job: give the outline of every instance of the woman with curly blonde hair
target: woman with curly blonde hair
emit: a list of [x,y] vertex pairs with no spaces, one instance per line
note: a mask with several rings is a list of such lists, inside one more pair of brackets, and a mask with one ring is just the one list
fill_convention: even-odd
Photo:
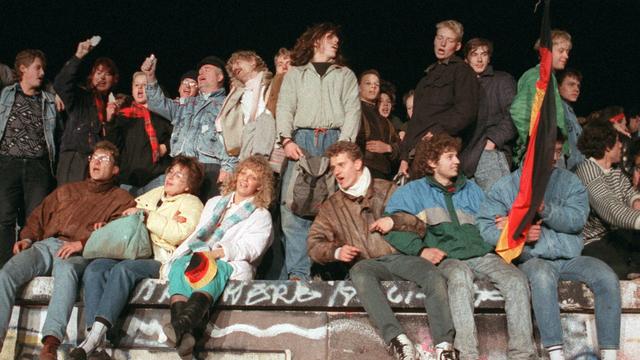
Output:
[[212,305],[222,293],[229,280],[250,280],[254,278],[257,266],[272,240],[272,222],[268,207],[273,198],[273,173],[267,160],[261,156],[251,156],[239,164],[234,173],[224,184],[221,195],[210,199],[205,206],[195,231],[174,253],[169,263],[169,292],[171,296],[171,322],[162,327],[168,339],[176,347],[182,359],[191,359],[195,343],[194,330],[206,326]]

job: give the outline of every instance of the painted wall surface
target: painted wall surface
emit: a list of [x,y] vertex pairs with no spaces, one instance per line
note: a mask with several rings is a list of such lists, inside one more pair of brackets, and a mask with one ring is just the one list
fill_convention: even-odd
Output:
[[[202,357],[210,359],[242,358],[253,359],[390,359],[380,337],[361,307],[353,288],[349,282],[287,282],[256,281],[230,283],[219,302],[199,346]],[[166,338],[160,328],[170,320],[165,285],[154,281],[145,281],[139,286],[119,324],[114,327],[120,330],[112,334],[111,352],[114,359],[151,358],[158,360],[178,357],[164,343]],[[2,358],[22,358],[37,353],[40,346],[40,331],[46,315],[46,307],[32,304],[46,302],[51,283],[50,279],[39,279],[30,284],[23,296],[31,305],[14,308],[10,333],[5,342]],[[594,349],[597,345],[592,295],[589,290],[577,284],[562,284],[560,294],[566,352],[569,356]],[[427,315],[422,304],[423,294],[408,282],[384,283],[388,298],[407,334],[415,343],[423,359],[433,359],[433,348]],[[506,321],[502,308],[502,298],[497,291],[485,283],[477,283],[476,296],[477,312],[475,316],[482,356],[486,359],[506,359],[507,340]],[[639,288],[634,282],[622,282],[623,310],[620,359],[640,359],[640,316],[638,302]],[[67,329],[67,338],[61,350],[61,356],[83,337],[83,310],[80,302],[73,313]]]

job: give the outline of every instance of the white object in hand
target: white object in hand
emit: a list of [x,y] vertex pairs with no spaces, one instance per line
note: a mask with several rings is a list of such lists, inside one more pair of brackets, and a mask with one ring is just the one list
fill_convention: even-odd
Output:
[[97,46],[100,42],[101,40],[101,36],[97,35],[94,35],[90,40],[92,48],[93,47]]
[[111,92],[110,91],[108,98],[108,102],[110,103],[114,103],[116,100],[114,94]]

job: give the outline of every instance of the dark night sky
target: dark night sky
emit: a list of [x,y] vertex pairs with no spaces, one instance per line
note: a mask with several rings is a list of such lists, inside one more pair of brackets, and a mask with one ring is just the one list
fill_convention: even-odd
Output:
[[[25,1],[3,0],[0,27],[0,62],[12,64],[16,53],[23,48],[40,48],[47,54],[49,63],[47,77],[52,79],[65,61],[74,53],[78,42],[95,34],[102,35],[103,41],[88,57],[87,64],[98,56],[110,56],[118,63],[122,76],[118,91],[129,92],[130,76],[136,70],[146,55],[153,52],[159,60],[158,76],[162,84],[174,94],[179,76],[206,55],[215,54],[225,59],[236,49],[254,49],[271,65],[274,52],[281,46],[292,47],[297,37],[311,24],[330,20],[343,26],[343,51],[356,74],[368,68],[377,68],[383,77],[395,83],[399,89],[399,96],[416,84],[425,68],[434,60],[432,42],[437,21],[452,18],[461,21],[465,27],[464,41],[476,35],[494,40],[495,48],[492,63],[496,69],[509,71],[516,78],[538,61],[532,45],[538,35],[540,13],[533,15],[534,0],[486,1],[439,0],[353,1],[170,1]],[[640,57],[640,0],[552,0],[552,26],[570,31],[574,45],[568,65],[584,72],[583,92],[576,108],[579,115],[610,105],[640,104],[640,96],[636,90],[640,77],[636,70]]]

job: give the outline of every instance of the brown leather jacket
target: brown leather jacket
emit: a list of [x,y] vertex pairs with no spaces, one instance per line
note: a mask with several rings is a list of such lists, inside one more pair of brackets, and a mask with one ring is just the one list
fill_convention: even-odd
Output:
[[[376,258],[397,252],[384,238],[379,232],[371,233],[368,228],[373,222],[383,216],[386,203],[396,189],[396,185],[392,182],[380,179],[373,179],[366,196],[355,198],[341,191],[337,191],[323,203],[310,229],[308,237],[308,253],[312,260],[321,264],[336,261],[334,257],[335,250],[344,245],[350,245],[359,248],[361,252],[354,262],[363,259]],[[417,233],[422,237],[425,233],[425,224],[413,215],[398,213],[391,216],[394,221],[394,230],[401,231],[411,231]]]
[[101,222],[108,222],[120,216],[123,211],[136,205],[132,196],[126,191],[119,188],[112,182],[98,182],[88,179],[83,181],[70,183],[63,185],[47,196],[39,206],[33,210],[20,234],[20,239],[30,239],[36,242],[53,236],[65,241],[80,241],[85,244],[93,230],[93,224]]

